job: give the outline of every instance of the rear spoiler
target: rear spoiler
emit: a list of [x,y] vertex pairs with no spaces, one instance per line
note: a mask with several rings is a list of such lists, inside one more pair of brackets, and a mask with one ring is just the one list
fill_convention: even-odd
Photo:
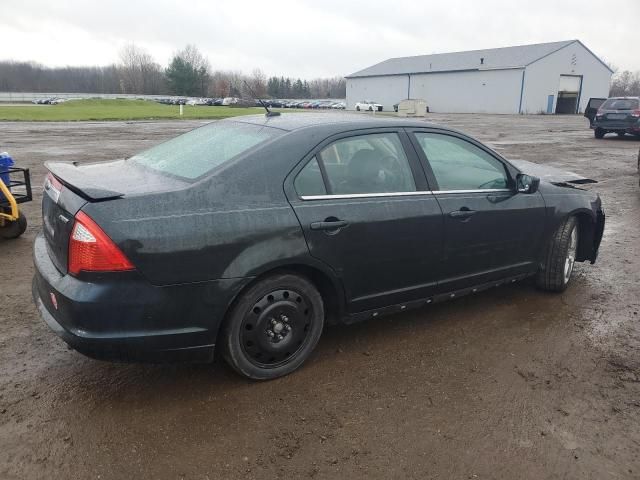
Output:
[[123,193],[104,188],[96,185],[91,180],[91,176],[87,175],[86,171],[79,171],[77,162],[45,162],[44,166],[62,183],[68,188],[86,199],[97,201],[108,200],[123,197]]
[[572,172],[564,171],[560,169],[546,165],[542,165],[523,160],[510,160],[511,163],[523,173],[540,178],[540,179],[550,183],[559,183],[582,184],[599,183],[595,180],[587,178]]

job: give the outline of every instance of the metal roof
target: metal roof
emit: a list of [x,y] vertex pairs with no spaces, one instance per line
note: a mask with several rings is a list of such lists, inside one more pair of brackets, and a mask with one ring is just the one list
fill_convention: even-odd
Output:
[[[448,72],[457,71],[503,69],[522,68],[542,58],[575,42],[586,48],[579,40],[568,40],[564,41],[469,51],[447,53],[406,57],[392,58],[349,75],[345,78],[409,74],[414,73]],[[597,56],[600,62],[604,64]]]

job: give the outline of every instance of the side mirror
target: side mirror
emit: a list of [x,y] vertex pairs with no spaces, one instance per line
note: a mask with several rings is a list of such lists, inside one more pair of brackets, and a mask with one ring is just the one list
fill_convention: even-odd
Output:
[[516,177],[517,190],[519,193],[532,194],[537,192],[539,187],[540,179],[536,177],[520,173]]

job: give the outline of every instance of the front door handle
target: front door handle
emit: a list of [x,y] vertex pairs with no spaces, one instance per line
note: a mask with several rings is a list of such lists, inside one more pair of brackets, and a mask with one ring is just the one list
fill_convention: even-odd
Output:
[[462,209],[455,211],[450,212],[449,215],[450,217],[463,220],[469,218],[477,212],[464,207]]
[[337,230],[346,227],[349,223],[344,220],[335,219],[337,220],[327,220],[323,221],[313,222],[310,225],[311,230]]

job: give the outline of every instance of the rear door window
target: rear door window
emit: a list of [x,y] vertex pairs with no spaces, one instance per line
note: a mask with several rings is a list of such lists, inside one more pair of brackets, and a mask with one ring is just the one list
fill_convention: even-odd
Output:
[[294,186],[297,193],[300,197],[309,196],[325,195],[326,191],[321,171],[317,159],[314,157],[298,174],[294,182]]
[[329,184],[327,189],[334,195],[406,192],[416,191],[416,187],[409,163],[397,133],[379,133],[362,135],[341,139],[331,144],[322,150],[319,155],[324,167]]
[[214,122],[172,139],[133,156],[128,160],[143,166],[161,172],[189,180],[194,180],[206,174],[230,161],[236,157],[265,142],[283,134],[283,131],[269,127],[237,122]]

